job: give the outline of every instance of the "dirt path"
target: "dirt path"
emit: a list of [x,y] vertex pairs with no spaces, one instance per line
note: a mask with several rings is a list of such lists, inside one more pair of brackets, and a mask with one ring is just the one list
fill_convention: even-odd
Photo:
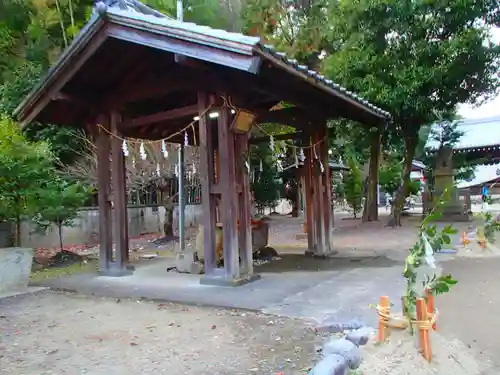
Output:
[[491,257],[487,258],[459,258],[442,264],[445,272],[450,273],[459,281],[452,291],[439,297],[438,301],[441,314],[443,318],[440,324],[441,329],[444,334],[461,339],[468,347],[478,351],[481,356],[493,357],[500,371],[500,358],[496,355],[500,350],[500,337],[497,333],[500,329],[500,321],[498,317],[500,313],[500,299],[499,295],[500,281],[498,274],[500,267],[500,257]]
[[498,369],[487,359],[482,357],[475,351],[458,340],[452,340],[437,333],[431,333],[431,344],[433,357],[431,363],[427,362],[418,352],[418,336],[412,336],[406,331],[399,331],[393,330],[386,342],[378,344],[374,340],[363,348],[363,363],[358,371],[358,375],[498,375]]
[[277,318],[255,313],[199,307],[188,307],[166,303],[86,297],[56,292],[46,292],[0,301],[0,374],[32,375],[59,374],[123,375],[152,374],[225,374],[229,375],[246,374],[274,374],[282,370],[286,375],[303,374],[313,361],[315,346],[321,339],[304,323],[297,320]]

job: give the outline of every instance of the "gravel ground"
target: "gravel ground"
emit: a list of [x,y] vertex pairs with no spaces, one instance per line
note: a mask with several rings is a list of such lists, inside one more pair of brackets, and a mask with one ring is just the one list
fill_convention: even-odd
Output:
[[481,356],[475,351],[458,340],[450,340],[435,332],[431,333],[431,348],[433,356],[431,363],[427,362],[418,352],[417,336],[412,336],[406,331],[392,330],[388,341],[380,344],[373,341],[363,348],[363,362],[358,370],[358,375],[495,375],[499,374],[498,368],[495,368],[492,362]]
[[275,374],[282,370],[285,375],[304,374],[313,361],[316,346],[321,340],[308,325],[298,320],[280,318],[256,313],[203,307],[189,307],[167,303],[87,297],[50,291],[38,294],[0,300],[0,373],[12,375],[79,374],[103,375],[172,374],[231,374]]

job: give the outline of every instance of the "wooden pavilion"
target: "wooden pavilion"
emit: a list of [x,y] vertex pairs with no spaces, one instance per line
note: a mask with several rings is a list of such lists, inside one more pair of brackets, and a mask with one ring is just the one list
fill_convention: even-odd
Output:
[[[254,278],[252,263],[249,181],[245,160],[248,146],[249,132],[238,128],[236,118],[243,113],[252,113],[256,122],[272,122],[285,124],[302,131],[305,145],[309,145],[311,139],[317,146],[314,151],[327,166],[326,125],[328,119],[344,117],[370,125],[389,121],[390,115],[322,76],[262,43],[260,39],[171,19],[135,0],[107,0],[96,3],[91,19],[47,74],[14,112],[23,126],[32,121],[86,128],[95,137],[98,150],[99,190],[100,271],[103,275],[120,276],[133,272],[127,267],[128,253],[127,212],[122,144],[125,137],[182,143],[187,131],[190,143],[199,145],[201,161],[205,275],[202,282],[235,285]],[[320,171],[312,149],[306,149],[306,173],[309,247],[319,256],[330,253],[332,237],[331,212],[324,208],[331,195],[329,168]],[[223,229],[224,269],[215,267],[215,243],[216,207],[219,203]],[[292,104],[282,109],[272,108],[281,101]],[[113,242],[117,249],[113,257]]]

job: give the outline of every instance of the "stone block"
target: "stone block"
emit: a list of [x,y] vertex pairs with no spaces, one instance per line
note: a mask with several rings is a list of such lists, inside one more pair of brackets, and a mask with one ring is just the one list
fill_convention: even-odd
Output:
[[176,265],[178,272],[183,273],[191,273],[192,267],[192,265],[194,261],[194,254],[192,250],[190,249],[185,249],[184,252],[177,252],[176,257]]
[[27,248],[19,248],[14,247],[10,248],[0,248],[0,293],[23,291],[27,289],[30,277],[34,253],[33,249]]
[[323,346],[322,352],[325,357],[334,354],[341,356],[345,359],[348,365],[351,369],[355,369],[359,367],[362,361],[362,354],[360,348],[351,342],[345,339],[341,339],[333,337]]
[[346,330],[353,330],[362,328],[365,325],[359,321],[355,320],[354,320],[347,322],[342,323],[336,322],[331,322],[327,320],[317,327],[317,328],[319,332],[336,333],[342,332]]
[[202,274],[204,271],[204,267],[202,263],[198,262],[192,262],[190,266],[189,274]]
[[351,332],[347,334],[345,338],[357,346],[365,345],[369,340],[373,332],[373,329],[368,327],[364,327]]
[[349,370],[348,364],[344,357],[335,354],[331,354],[323,358],[320,362],[319,362],[309,371],[308,375],[347,375]]

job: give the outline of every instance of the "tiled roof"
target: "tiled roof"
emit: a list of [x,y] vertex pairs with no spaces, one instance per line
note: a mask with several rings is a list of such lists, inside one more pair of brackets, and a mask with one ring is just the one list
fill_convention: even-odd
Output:
[[383,110],[370,103],[356,94],[326,78],[314,70],[310,70],[307,66],[298,64],[296,60],[288,58],[285,54],[277,51],[271,46],[262,43],[260,38],[249,36],[239,33],[234,33],[195,24],[188,22],[182,22],[165,16],[163,17],[158,16],[158,12],[148,7],[136,0],[109,0],[106,2],[102,1],[96,4],[96,10],[99,14],[135,20],[148,23],[153,27],[157,27],[176,30],[179,33],[185,32],[191,34],[198,34],[201,36],[211,38],[206,43],[222,49],[233,49],[234,45],[228,45],[227,43],[235,43],[252,48],[246,51],[253,54],[257,49],[268,55],[273,59],[284,63],[298,72],[304,74],[307,78],[312,78],[319,84],[334,90],[339,96],[354,100],[384,118],[390,119],[390,113]]
[[95,11],[101,12],[106,9],[121,9],[127,11],[131,11],[146,15],[153,16],[160,18],[165,18],[169,19],[172,18],[152,8],[137,0],[96,0],[95,3]]
[[[458,121],[457,130],[464,133],[458,142],[458,144],[453,148],[458,151],[466,149],[500,147],[500,116],[479,119],[466,119]],[[425,146],[432,148],[438,147],[437,142],[430,138]]]
[[492,165],[481,165],[476,167],[474,173],[475,174],[473,179],[469,181],[460,181],[456,184],[458,188],[465,188],[477,185],[491,181],[499,178],[498,172],[500,171],[500,164],[494,164]]
[[[465,119],[458,122],[457,130],[464,133],[453,150],[457,152],[467,152],[471,150],[478,150],[496,148],[500,148],[500,116],[478,119]],[[479,165],[475,167],[475,175],[473,179],[469,181],[457,181],[457,188],[465,188],[481,184],[498,178],[497,171],[499,172],[500,164],[494,164],[492,165]],[[437,147],[437,141],[429,139],[427,143],[426,147]]]

